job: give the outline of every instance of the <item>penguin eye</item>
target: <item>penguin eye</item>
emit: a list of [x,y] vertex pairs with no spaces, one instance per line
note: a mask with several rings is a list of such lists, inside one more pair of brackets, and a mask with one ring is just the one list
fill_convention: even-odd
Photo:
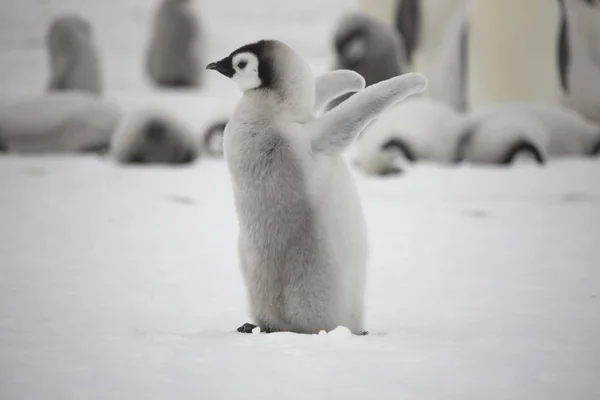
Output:
[[240,69],[244,69],[248,63],[246,62],[248,61],[242,60],[244,61],[240,61],[237,65],[238,68]]

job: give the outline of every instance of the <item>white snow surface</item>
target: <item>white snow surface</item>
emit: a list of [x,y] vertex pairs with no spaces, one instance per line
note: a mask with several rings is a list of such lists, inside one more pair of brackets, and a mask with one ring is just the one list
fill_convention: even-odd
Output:
[[[0,399],[457,399],[594,400],[600,396],[600,162],[588,160],[553,161],[546,167],[480,168],[419,165],[401,178],[375,179],[355,173],[367,218],[371,244],[367,296],[367,336],[352,336],[340,327],[333,334],[303,335],[288,333],[241,335],[234,330],[249,320],[235,246],[237,229],[231,189],[224,162],[206,158],[189,167],[124,167],[94,156],[3,156],[0,162]],[[144,0],[96,0],[23,0],[0,2],[0,101],[8,102],[43,91],[46,69],[42,43],[44,25],[55,13],[75,8],[93,20],[104,59],[108,94],[129,109],[149,103],[165,106],[199,128],[235,89],[222,77],[209,75],[208,87],[198,92],[160,92],[149,88],[144,77],[142,52],[154,3]],[[327,68],[329,35],[337,17],[351,5],[351,1],[206,0],[197,5],[211,39],[210,59],[223,56],[239,45],[265,36],[287,41],[310,60],[316,70]]]

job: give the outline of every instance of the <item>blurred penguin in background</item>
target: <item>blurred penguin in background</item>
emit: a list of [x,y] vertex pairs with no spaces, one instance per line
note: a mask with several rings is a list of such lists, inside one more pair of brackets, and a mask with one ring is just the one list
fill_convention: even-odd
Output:
[[444,164],[452,163],[455,157],[455,150],[457,138],[454,134],[456,125],[462,120],[460,114],[444,103],[431,99],[421,97],[410,99],[397,105],[383,114],[364,131],[357,141],[354,164],[368,175],[391,175],[403,173],[406,164],[421,161],[434,162]]
[[547,146],[548,135],[543,126],[531,116],[520,114],[506,115],[490,114],[483,118],[476,116],[472,116],[461,122],[457,132],[452,134],[457,138],[455,150],[455,163],[462,163],[505,166],[526,162],[541,164],[545,164],[547,156],[544,150]]
[[20,101],[0,108],[0,142],[3,142],[4,151],[18,153],[80,153],[87,152],[103,154],[107,152],[109,144],[122,116],[120,108],[89,93],[72,91],[47,93],[34,98]]
[[[375,17],[362,13],[352,12],[342,17],[336,29],[334,36],[335,59],[334,70],[345,69],[357,72],[365,79],[367,86],[389,79],[407,72],[408,68],[406,61],[404,46],[400,37],[393,29]],[[351,92],[328,103],[327,109],[333,108],[351,96]]]
[[148,109],[132,113],[117,130],[111,142],[110,154],[117,162],[125,164],[190,164],[198,157],[199,151],[198,146],[190,130],[173,116],[166,112],[152,109]]
[[213,157],[223,157],[223,135],[229,119],[228,117],[223,117],[220,119],[216,119],[205,128],[202,137],[202,141],[201,145],[203,152]]
[[334,42],[336,59],[335,64],[335,69],[347,69],[355,71],[364,77],[367,86],[399,75],[407,71],[407,67],[404,46],[399,36],[390,28],[376,18],[366,14],[353,12],[344,16],[340,21],[334,35]]
[[469,107],[467,95],[467,81],[468,77],[467,64],[468,28],[469,30],[468,7],[464,7],[457,10],[448,23],[433,64],[430,69],[429,78],[430,85],[428,89],[428,97],[441,101],[458,111],[463,112],[467,111]]
[[561,20],[559,44],[559,60],[561,84],[563,90],[562,103],[567,106],[579,112],[587,118],[600,124],[600,2],[595,0],[557,0],[561,7]]
[[450,21],[457,11],[465,6],[467,0],[397,0],[395,26],[403,40],[406,48],[406,58],[412,70],[430,75],[431,69],[435,64],[440,45],[443,40]]
[[163,0],[155,15],[151,40],[147,55],[147,73],[152,82],[158,86],[165,87],[198,87],[201,83],[202,71],[200,55],[201,48],[200,37],[200,25],[193,9],[193,0]]
[[586,119],[576,112],[561,106],[536,102],[508,102],[498,104],[482,109],[467,116],[460,127],[457,156],[459,160],[484,162],[483,161],[503,160],[508,164],[518,152],[529,152],[540,164],[549,159],[597,156],[600,149],[600,127]]
[[62,15],[52,20],[46,35],[46,44],[50,67],[50,77],[47,87],[47,91],[60,91],[75,90],[98,94],[103,91],[103,83],[99,55],[95,44],[92,26],[86,19],[76,15]]

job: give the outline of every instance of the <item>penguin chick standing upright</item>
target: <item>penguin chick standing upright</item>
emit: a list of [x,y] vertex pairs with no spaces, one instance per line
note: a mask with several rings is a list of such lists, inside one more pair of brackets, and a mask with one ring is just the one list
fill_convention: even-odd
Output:
[[399,75],[408,70],[406,59],[404,44],[399,35],[392,29],[376,18],[366,14],[353,12],[344,16],[340,21],[334,35],[334,42],[336,59],[335,64],[335,69],[349,69],[357,72],[365,78],[367,86]]
[[[255,323],[264,331],[290,331],[300,333],[317,333],[322,330],[329,331],[342,324],[356,334],[362,334],[367,248],[367,235],[361,204],[349,170],[341,154],[372,119],[409,95],[423,91],[427,81],[421,74],[409,74],[376,84],[359,92],[334,109],[315,120],[313,110],[315,103],[315,80],[307,62],[284,43],[273,40],[263,40],[239,48],[223,59],[206,66],[232,79],[244,92],[224,133],[224,153],[231,176],[239,228],[238,248],[241,267],[248,293],[251,313]],[[248,332],[255,326],[246,323],[239,331]]]
[[46,44],[50,66],[50,77],[47,87],[47,91],[56,91],[75,90],[87,92],[94,94],[101,94],[103,85],[98,52],[94,42],[93,31],[89,22],[78,15],[62,15],[53,20],[46,34]]
[[147,55],[147,72],[150,78],[157,86],[170,87],[195,87],[201,83],[201,73],[199,56],[200,46],[200,32],[199,23],[191,8],[194,0],[164,0],[157,11],[154,22],[152,38]]

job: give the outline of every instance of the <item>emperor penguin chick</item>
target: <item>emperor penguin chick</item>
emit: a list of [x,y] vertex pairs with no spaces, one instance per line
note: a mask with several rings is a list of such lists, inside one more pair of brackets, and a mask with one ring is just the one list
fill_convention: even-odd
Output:
[[46,44],[50,66],[50,77],[47,87],[48,91],[56,91],[75,90],[89,92],[95,94],[101,94],[103,85],[99,55],[94,40],[93,29],[88,21],[78,15],[63,15],[53,20],[46,35]]
[[4,142],[4,151],[23,154],[58,153],[90,153],[103,154],[108,151],[110,141],[122,117],[121,108],[116,104],[102,99],[95,95],[83,92],[71,91],[67,92],[49,92],[0,107],[0,142]]
[[399,35],[391,28],[376,18],[366,14],[354,12],[346,15],[341,19],[334,35],[334,42],[336,57],[336,69],[347,69],[354,70],[365,78],[367,86],[399,75],[407,70],[407,65],[404,44]]
[[194,161],[198,155],[198,146],[189,129],[174,117],[164,111],[147,109],[130,115],[117,131],[111,142],[111,156],[118,162],[125,164],[188,164]]
[[[409,74],[376,84],[362,90],[334,109],[315,119],[315,79],[306,61],[283,42],[272,40],[263,40],[239,48],[223,59],[206,66],[232,79],[244,92],[224,133],[224,154],[230,172],[239,226],[238,250],[242,273],[246,284],[251,313],[255,323],[264,331],[290,331],[300,333],[316,333],[344,326],[356,334],[362,334],[366,267],[368,248],[365,222],[358,194],[349,170],[341,154],[367,125],[382,112],[410,95],[423,91],[427,81],[421,74]],[[246,323],[239,331],[248,332],[255,326]]]
[[150,46],[148,50],[146,66],[149,77],[157,86],[170,87],[195,87],[201,84],[200,52],[200,32],[199,23],[192,9],[193,0],[163,0],[156,13]]
[[[334,35],[335,60],[334,69],[347,69],[355,71],[364,77],[367,86],[399,75],[408,70],[408,66],[406,60],[404,43],[396,31],[377,18],[360,12],[353,12],[343,16],[338,25]],[[352,95],[348,94],[332,101],[329,105],[329,109],[334,107]]]
[[410,162],[427,161],[448,164],[454,159],[454,154],[456,138],[453,134],[454,128],[461,120],[461,115],[443,102],[427,98],[413,98],[399,104],[383,114],[367,128],[357,141],[355,163],[366,175],[392,175],[402,173],[402,168],[398,164],[398,159],[403,158]]

